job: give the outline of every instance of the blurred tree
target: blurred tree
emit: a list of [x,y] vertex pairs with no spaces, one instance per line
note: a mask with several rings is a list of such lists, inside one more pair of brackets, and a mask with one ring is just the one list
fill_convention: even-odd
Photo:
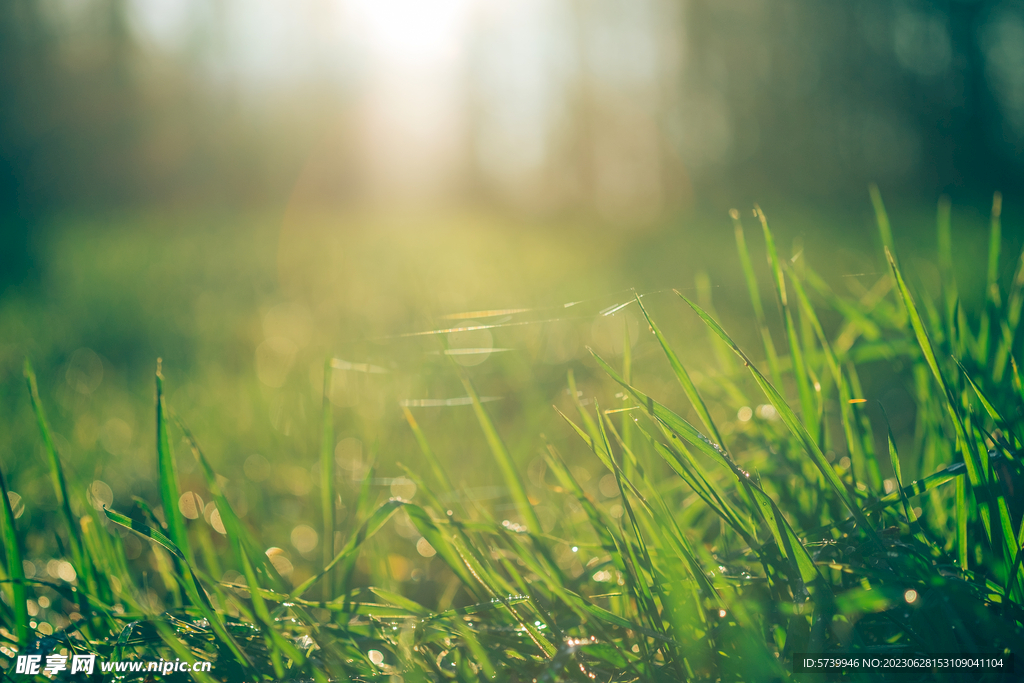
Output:
[[[853,4],[809,0],[536,0],[492,4],[473,23],[463,64],[465,93],[453,95],[465,112],[461,144],[471,158],[442,171],[465,176],[437,186],[466,198],[486,197],[513,206],[544,210],[594,210],[615,220],[656,215],[694,197],[719,207],[771,195],[823,203],[863,202],[864,185],[871,180],[914,200],[954,190],[960,201],[1001,188],[1009,201],[1024,185],[1024,4],[1019,0],[864,0]],[[6,0],[0,11],[0,281],[19,281],[31,267],[31,235],[52,212],[188,202],[233,205],[284,201],[320,157],[328,177],[313,180],[355,202],[374,161],[359,157],[361,134],[395,141],[389,117],[412,117],[424,127],[430,112],[367,108],[352,92],[369,92],[373,75],[355,46],[366,35],[343,10],[358,0],[280,4],[254,0],[243,5],[217,2],[144,3],[130,0]],[[416,133],[427,140],[450,136],[429,129]]]

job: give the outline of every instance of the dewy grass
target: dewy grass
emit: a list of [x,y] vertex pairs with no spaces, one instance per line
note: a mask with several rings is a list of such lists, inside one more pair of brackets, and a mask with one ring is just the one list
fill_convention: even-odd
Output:
[[[597,373],[622,401],[609,410],[579,391],[572,370],[567,382],[574,415],[565,415],[565,434],[578,439],[602,471],[600,500],[544,434],[526,434],[544,454],[528,478],[506,445],[510,437],[479,398],[469,368],[451,362],[453,385],[462,385],[490,453],[497,481],[511,493],[507,513],[485,506],[454,484],[409,405],[400,408],[421,453],[401,453],[414,495],[379,500],[375,465],[360,461],[362,481],[352,501],[336,486],[331,361],[326,362],[317,443],[322,563],[293,583],[280,572],[261,535],[236,514],[219,474],[167,400],[160,370],[156,386],[157,514],[141,499],[133,509],[97,511],[78,477],[61,459],[30,364],[24,370],[59,513],[57,573],[51,581],[22,571],[26,537],[0,472],[0,523],[4,542],[0,642],[13,681],[17,656],[95,655],[99,660],[211,662],[211,671],[190,673],[200,681],[746,681],[789,680],[797,653],[1024,653],[1024,511],[1014,492],[1023,484],[1021,415],[1024,408],[1016,337],[1024,301],[1024,264],[1006,288],[999,278],[1001,199],[993,204],[982,311],[964,311],[953,279],[948,201],[938,206],[940,293],[934,302],[896,258],[895,239],[877,188],[870,191],[889,270],[858,296],[840,297],[811,267],[780,259],[765,216],[757,209],[780,319],[770,324],[738,212],[731,212],[763,361],[741,348],[707,307],[685,297],[676,314],[710,330],[712,342],[736,355],[705,371],[680,357],[644,297],[633,299],[667,365],[663,386],[679,383],[700,427],[646,388],[636,368],[653,360],[630,353],[630,327],[624,329],[622,367],[593,352]],[[868,363],[887,363],[912,379],[916,413],[913,438],[906,446],[861,388],[860,373]],[[414,530],[417,550],[438,566],[435,594],[407,594],[396,573],[401,561],[378,540],[397,524]],[[205,509],[208,525],[179,509],[181,487],[173,443],[187,443],[213,503]],[[144,538],[157,574],[127,560],[126,537]],[[873,442],[883,428],[891,478],[885,479]],[[1006,680],[1002,670],[974,674],[976,680]],[[546,521],[539,509],[576,510]],[[65,614],[57,633],[43,616]],[[781,329],[786,342],[776,346],[772,329]],[[144,680],[128,671],[118,680]],[[224,536],[216,544],[207,525]]]

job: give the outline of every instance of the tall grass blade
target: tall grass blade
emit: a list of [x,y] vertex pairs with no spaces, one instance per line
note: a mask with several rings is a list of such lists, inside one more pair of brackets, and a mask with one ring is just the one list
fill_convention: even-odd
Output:
[[905,491],[903,485],[902,469],[894,435],[893,435],[890,423],[883,407],[879,404],[886,422],[888,446],[891,466],[893,470],[896,486],[896,491],[899,495],[904,513],[911,531],[916,536],[923,542],[929,544],[921,532],[917,517]]
[[967,433],[955,399],[938,364],[934,349],[902,274],[891,253],[887,252],[887,256],[898,287],[898,291],[905,305],[914,332],[925,359],[935,378],[945,399],[946,407],[956,432],[958,447],[961,448],[971,484],[976,493],[980,488],[982,494],[977,501],[987,536],[991,543],[991,523],[987,487],[987,474],[982,467],[974,441]]
[[[749,475],[737,466],[724,450],[712,443],[684,420],[623,381],[607,363],[591,351],[594,358],[609,375],[631,392],[640,405],[646,407],[649,414],[675,434],[684,439],[733,473],[740,485],[746,488],[757,507],[757,514],[764,519],[776,540],[780,551],[792,563],[793,575],[800,583],[796,592],[806,598],[806,589],[803,584],[821,577],[812,559],[775,502],[750,479]],[[733,515],[737,530],[751,546],[755,544],[748,531],[744,530],[741,522]],[[721,337],[734,347],[728,337]],[[860,513],[854,509],[855,516]],[[718,498],[720,504],[725,502]]]
[[87,572],[86,559],[83,555],[79,527],[71,510],[64,470],[53,442],[50,429],[38,391],[36,376],[29,360],[26,357],[23,370],[28,385],[32,406],[42,438],[50,475],[61,516],[68,530],[70,549],[76,569],[80,572]]
[[1002,241],[1001,232],[1001,220],[1002,194],[996,191],[993,196],[991,215],[990,237],[988,254],[985,296],[981,314],[979,331],[977,341],[977,353],[976,360],[983,366],[987,365],[989,354],[989,344],[991,329],[991,314],[997,314],[1001,304],[1000,288],[998,282],[1000,249]]
[[963,477],[959,477],[956,481],[955,498],[956,541],[958,564],[962,572],[966,572],[968,568],[968,547],[967,524],[969,513],[967,506],[967,487]]
[[[242,562],[240,555],[244,553],[248,555],[248,559],[264,570],[266,576],[272,581],[274,588],[280,590],[283,584],[276,570],[254,539],[238,518],[223,492],[218,476],[210,464],[191,431],[179,417],[175,416],[177,425],[184,435],[191,449],[215,504],[233,551],[236,555],[236,560],[241,566]],[[254,586],[253,591],[259,588]]]
[[452,497],[454,505],[461,505],[460,501],[454,500],[455,489],[447,473],[429,444],[424,433],[410,410],[406,406],[402,406],[404,418],[412,431],[422,454],[426,460],[429,466],[442,495]]
[[755,314],[755,319],[757,323],[764,347],[770,375],[774,384],[782,387],[782,381],[777,354],[765,317],[759,289],[746,243],[744,232],[739,213],[736,209],[731,209],[730,215],[734,222],[735,237],[742,268]]
[[[957,479],[966,477],[966,470],[961,462],[908,484],[900,491],[895,491],[880,498],[876,501],[864,507],[863,511],[865,515],[870,515],[902,502],[904,496],[908,499],[936,490],[937,488]],[[852,516],[843,520],[817,527],[806,532],[806,536],[811,537],[816,536],[825,531],[841,527],[856,521]]]
[[461,366],[457,366],[460,378],[467,393],[473,400],[474,411],[496,462],[510,491],[518,513],[528,528],[536,533],[541,529],[541,525],[527,494],[518,470],[507,448],[482,403],[476,390],[468,376]]
[[800,305],[802,318],[808,320],[824,352],[826,363],[838,390],[840,414],[851,462],[864,461],[869,475],[869,483],[872,490],[879,491],[882,485],[880,471],[873,449],[865,448],[857,429],[852,402],[854,398],[849,381],[842,371],[839,360],[829,341],[799,278],[794,277],[790,278]]
[[[818,431],[816,407],[803,351],[795,327],[792,310],[789,304],[784,272],[778,256],[773,237],[766,218],[760,207],[755,207],[755,211],[762,226],[766,247],[769,266],[773,274],[772,281],[783,318],[790,354],[791,366],[796,382],[804,425],[809,433],[814,434]],[[781,392],[783,385],[778,383],[777,387]]]
[[951,231],[951,203],[948,196],[942,195],[939,200],[937,210],[938,263],[943,304],[944,321],[944,336],[951,350],[959,348],[959,341],[957,337],[956,311],[959,298],[956,281],[953,272],[952,242]]
[[[625,313],[622,317],[623,323],[623,356],[622,361],[623,375],[628,381],[632,382],[633,353],[629,322],[631,321]],[[621,415],[622,435],[626,443],[631,445],[633,437],[631,420],[628,414]],[[634,463],[631,461],[625,461],[623,465],[628,476],[632,477],[634,473],[633,468]],[[634,289],[634,294],[639,302],[639,297]]]
[[[822,297],[829,306],[839,312],[846,321],[846,325],[859,328],[859,334],[869,341],[874,341],[882,335],[878,324],[856,302],[852,302],[837,295],[821,276],[805,264],[802,273],[802,277],[818,295]],[[708,313],[715,317],[710,309]]]
[[[661,331],[651,318],[639,297],[636,297],[637,302],[649,326],[654,333],[666,356],[678,381],[711,437],[717,444],[722,445],[723,441],[705,404],[685,368],[671,348]],[[624,375],[625,384],[631,384],[629,377]]]
[[[613,521],[599,508],[595,505],[572,474],[552,445],[548,444],[545,456],[547,463],[564,489],[573,495],[584,511],[604,551],[608,553],[611,560],[621,571],[625,571],[624,565],[621,566],[621,558],[614,552],[621,540],[617,535],[617,529]],[[593,448],[593,442],[587,442]]]
[[423,509],[418,506],[411,504],[404,506],[410,520],[420,534],[445,562],[466,588],[472,592],[477,583],[469,572],[459,553],[439,527]]
[[[650,505],[646,505],[653,520],[661,530],[663,537],[669,539],[676,553],[685,563],[691,577],[705,594],[718,599],[720,598],[714,586],[709,580],[698,560],[689,541],[677,523],[662,495],[643,473],[640,474],[648,492],[648,498],[654,500],[658,505],[658,510],[653,509]],[[632,454],[622,438],[615,430],[614,426],[609,420],[608,425],[627,458],[635,460],[636,456]],[[630,484],[631,488],[636,489]]]
[[155,378],[156,396],[156,444],[158,467],[159,487],[168,536],[175,545],[180,548],[185,558],[190,564],[194,564],[194,557],[187,535],[184,518],[179,508],[180,491],[176,463],[170,441],[163,385],[162,360],[158,358]]
[[888,215],[886,210],[877,184],[871,183],[869,186],[869,194],[875,214],[877,226],[882,241],[883,247],[895,254],[895,250],[892,232]]
[[213,608],[205,591],[191,566],[180,549],[170,539],[157,529],[109,509],[104,508],[103,512],[111,522],[130,530],[163,547],[179,560],[184,570],[184,586],[190,600],[209,622],[211,626],[243,667],[252,670],[252,661],[241,649],[233,637],[229,634],[221,617]]
[[370,516],[349,539],[334,558],[319,572],[302,583],[289,593],[289,597],[297,598],[303,595],[332,569],[347,558],[367,540],[373,537],[395,513],[399,508],[411,504],[398,499],[393,499],[384,503],[373,512]]
[[[741,518],[728,502],[708,480],[706,475],[687,448],[674,439],[669,439],[677,443],[661,443],[638,424],[638,430],[647,440],[659,455],[669,466],[698,496],[712,511],[726,522],[744,541],[753,546],[757,544],[754,538],[752,525]],[[666,435],[673,436],[672,431],[661,425]],[[756,513],[756,507],[752,512]]]
[[14,613],[14,634],[19,644],[28,645],[30,635],[24,569],[20,544],[14,523],[15,516],[11,506],[9,491],[2,469],[0,469],[0,494],[2,501],[0,508],[0,524],[2,524],[2,535],[7,568],[7,578],[11,581],[7,587],[8,605]]
[[291,642],[284,638],[278,630],[260,594],[261,587],[253,566],[259,566],[273,588],[282,589],[283,581],[277,571],[243,526],[224,494],[216,475],[191,432],[179,418],[178,423],[184,434],[200,467],[221,519],[229,544],[247,582],[255,614],[264,627],[264,634],[276,673],[280,678],[284,674],[281,656],[300,664],[304,662],[304,658]]
[[[712,300],[712,284],[708,272],[699,269],[695,274],[695,285],[700,304],[713,315],[717,316]],[[708,330],[708,339],[714,350],[720,369],[724,375],[732,375],[735,369],[735,362],[733,356],[720,340]]]
[[1007,420],[993,404],[985,392],[976,383],[962,363],[956,361],[964,377],[978,399],[985,411],[997,426],[1004,431],[1006,435],[1009,435],[1017,438],[1018,442],[1024,441],[1018,431],[1018,423]]
[[[652,568],[651,576],[654,589],[658,591],[658,581],[653,569],[645,542],[639,528],[633,508],[629,501],[623,484],[621,471],[616,466],[612,472],[618,486],[620,498],[629,521],[629,529],[632,533],[632,540],[626,540],[625,547],[628,560],[627,566],[630,571],[636,601],[642,617],[646,619],[649,626],[653,631],[662,632],[661,622],[652,592],[643,573],[643,568]],[[614,458],[604,425],[605,419],[600,410],[597,405],[598,424],[601,428],[603,446],[610,458]]]
[[1013,347],[1024,306],[1024,248],[1022,250],[1007,299],[1007,304],[1000,323],[1000,338],[993,364],[992,377],[995,382],[1001,382]]
[[746,365],[757,383],[773,405],[783,421],[800,443],[805,451],[830,485],[839,499],[853,514],[862,530],[882,548],[882,543],[839,477],[818,446],[816,442],[778,392],[757,369],[718,323],[712,319],[701,308],[677,291],[677,295],[684,299],[706,324],[710,327],[727,343]]
[[[332,360],[329,356],[324,364],[324,376],[321,400],[322,424],[320,454],[319,452],[323,558],[323,566],[327,565],[335,554],[334,541],[335,534],[334,529],[336,510],[334,440],[333,406],[330,400],[333,382],[333,369]],[[324,601],[330,600],[335,594],[334,575],[328,575],[322,587]]]

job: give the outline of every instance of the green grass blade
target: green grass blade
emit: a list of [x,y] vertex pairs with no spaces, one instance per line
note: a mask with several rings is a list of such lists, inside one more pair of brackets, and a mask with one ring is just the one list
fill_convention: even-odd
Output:
[[896,492],[899,496],[911,533],[926,545],[931,545],[930,541],[925,537],[914,510],[904,489],[903,482],[902,469],[894,435],[889,421],[883,407],[878,403],[886,423],[889,455],[896,482]]
[[613,521],[587,496],[582,487],[571,473],[552,445],[548,443],[545,455],[547,463],[564,489],[574,496],[581,506],[598,538],[602,548],[607,552],[620,571],[625,571],[624,565],[620,566],[621,558],[614,552],[622,538],[617,538],[617,528]]
[[615,381],[632,394],[637,403],[651,415],[663,422],[671,429],[678,432],[705,454],[721,465],[731,470],[735,468],[725,451],[685,420],[672,411],[649,396],[629,384],[606,362],[592,350],[588,348],[592,356],[601,368]]
[[184,435],[191,449],[219,513],[232,549],[236,554],[236,560],[242,566],[241,553],[247,554],[248,560],[263,568],[265,575],[274,583],[272,587],[281,590],[283,583],[276,570],[253,537],[240,521],[226,497],[216,474],[191,431],[180,418],[175,416],[178,427]]
[[872,182],[869,186],[869,194],[875,214],[877,225],[882,242],[884,248],[889,250],[890,252],[895,253],[893,237],[889,219],[878,186]]
[[577,434],[597,456],[603,465],[610,471],[614,471],[616,467],[612,461],[609,453],[606,451],[602,442],[592,439],[585,430],[580,427],[556,407],[553,406],[555,410],[573,429]]
[[766,320],[755,274],[747,246],[739,212],[734,209],[729,212],[734,222],[734,230],[738,253],[740,257],[741,265],[747,285],[749,294],[755,314],[755,319],[757,323],[764,347],[770,375],[774,384],[781,386],[782,382],[777,354]]
[[1021,375],[1018,366],[1014,357],[1010,355],[1010,361],[1012,372],[1012,385],[1020,401],[1024,403],[1024,382],[1022,382]]
[[27,646],[30,636],[24,569],[20,544],[14,523],[14,514],[11,506],[7,484],[1,468],[0,470],[0,494],[2,501],[0,508],[0,521],[7,567],[7,575],[11,582],[7,588],[8,604],[14,613],[14,634],[19,644]]
[[477,583],[469,572],[459,553],[456,549],[426,512],[418,506],[410,504],[404,507],[410,520],[420,534],[430,545],[444,561],[467,589],[476,594],[475,587]]
[[[761,223],[765,241],[769,266],[773,274],[773,283],[784,322],[785,330],[790,352],[791,367],[796,382],[804,425],[809,433],[814,434],[818,431],[816,406],[803,351],[795,327],[792,309],[789,304],[785,276],[774,242],[774,238],[764,214],[758,206],[754,208]],[[781,392],[783,385],[778,384],[777,387]]]
[[967,487],[963,477],[956,479],[955,500],[956,542],[958,563],[961,571],[965,573],[968,569],[968,547],[967,524],[969,513],[967,506]]
[[460,378],[468,394],[472,399],[475,414],[482,429],[493,456],[510,490],[513,501],[522,520],[528,528],[536,533],[542,528],[526,492],[519,471],[488,413],[481,402],[478,394],[470,379],[461,366],[457,366]]
[[[653,595],[643,572],[643,568],[650,568],[654,589],[657,590],[658,584],[644,539],[641,533],[632,507],[624,490],[621,472],[616,466],[613,470],[620,496],[632,536],[625,544],[628,561],[627,565],[633,578],[630,583],[642,617],[646,619],[649,626],[653,631],[662,632],[660,619]],[[598,422],[602,433],[602,443],[610,458],[614,457],[604,427],[605,418],[597,405]]]
[[[166,549],[176,558],[183,562],[187,561],[181,549],[166,535],[162,531],[104,507],[104,514],[111,521],[142,536]],[[197,607],[201,603],[212,610],[212,604],[190,565],[184,564],[190,575],[186,578],[191,580],[193,584],[187,584],[190,598]]]
[[301,665],[305,658],[294,645],[280,634],[260,594],[261,587],[253,565],[259,566],[274,588],[280,589],[284,582],[272,564],[243,526],[224,494],[216,475],[191,432],[179,418],[178,423],[188,441],[202,472],[221,518],[229,544],[247,582],[255,614],[264,627],[264,636],[277,676],[283,676],[282,656]]
[[[664,537],[669,539],[674,550],[684,562],[689,574],[705,594],[716,598],[720,597],[696,557],[689,541],[678,525],[662,495],[643,473],[640,473],[649,497],[659,505],[657,510],[648,507],[651,517],[660,529]],[[629,458],[636,459],[621,437],[615,430],[614,425],[608,420],[608,425],[620,446]]]
[[1016,585],[1021,578],[1019,573],[1024,561],[1024,523],[1022,523],[1018,532],[1017,543],[1018,549],[1006,581],[1003,592],[1004,595],[1009,596],[1012,587]]
[[375,535],[399,508],[410,504],[402,500],[394,499],[386,502],[376,509],[370,516],[349,539],[334,558],[319,572],[305,581],[289,593],[290,598],[299,598],[328,573],[333,568],[347,558],[367,540]]
[[957,360],[957,365],[978,399],[989,416],[997,426],[1004,430],[1006,434],[1015,436],[1021,442],[1021,435],[1017,433],[1017,423],[1005,419],[986,394],[977,384],[963,365]]
[[[704,308],[717,317],[712,300],[712,284],[708,272],[699,269],[695,274],[695,283],[698,299]],[[732,375],[736,368],[733,356],[720,340],[708,330],[708,337],[714,351],[721,372],[727,376]]]
[[[714,441],[722,446],[723,441],[703,400],[692,381],[687,371],[671,348],[661,331],[652,319],[638,296],[636,300],[649,326],[654,333],[666,356],[678,381],[682,387],[692,405]],[[626,383],[631,384],[629,377],[624,375]]]
[[[803,278],[824,300],[828,305],[840,313],[848,324],[859,328],[861,333],[867,340],[872,341],[877,339],[882,335],[878,324],[858,306],[856,301],[851,302],[835,294],[831,287],[815,271],[805,264],[803,270]],[[713,311],[708,312],[714,317]]]
[[855,462],[863,460],[869,475],[869,483],[872,490],[879,491],[882,485],[880,471],[873,448],[865,448],[857,429],[853,406],[851,402],[854,398],[849,380],[843,373],[838,359],[829,341],[799,278],[793,276],[791,280],[801,308],[802,317],[808,320],[823,350],[828,367],[838,390],[840,415],[851,460]]
[[982,490],[978,503],[987,536],[991,542],[991,527],[990,510],[986,486],[987,474],[981,466],[975,443],[969,438],[957,407],[957,403],[938,364],[934,349],[911,294],[891,253],[887,252],[889,263],[897,283],[898,291],[906,308],[914,332],[925,359],[937,382],[945,399],[945,404],[957,435],[957,441],[963,452],[964,458],[971,484],[975,491]]
[[1002,240],[1001,235],[1001,215],[1002,197],[999,192],[994,192],[992,207],[985,296],[982,308],[979,331],[977,342],[977,354],[976,359],[981,365],[986,366],[989,354],[989,344],[991,329],[991,315],[998,312],[1001,302],[1000,290],[998,282],[1000,249]]
[[718,323],[711,318],[701,308],[681,294],[677,292],[680,297],[689,304],[702,320],[718,334],[734,351],[749,369],[755,380],[775,408],[782,420],[798,440],[843,504],[849,509],[865,532],[881,546],[881,542],[853,499],[846,487],[824,455],[813,438],[778,392],[757,369]]
[[[904,495],[908,499],[930,492],[947,483],[956,479],[966,477],[966,470],[961,462],[910,483],[900,491],[895,491],[882,497],[875,502],[863,508],[864,514],[869,515],[900,503]],[[843,520],[817,527],[806,532],[806,537],[815,537],[824,532],[854,522],[855,518],[851,516]]]
[[[700,451],[731,472],[738,482],[745,487],[750,477],[732,461],[727,452],[678,415],[639,390],[628,384],[607,363],[591,350],[591,354],[606,373],[630,393],[639,406],[643,407],[655,422],[668,431],[671,438],[681,439],[697,447]],[[717,504],[712,505],[713,509],[721,512],[724,517],[748,543],[753,543],[753,532],[718,494],[698,464],[685,449],[672,449],[673,455],[668,457],[649,436],[656,450],[705,501],[714,498]]]
[[[321,400],[322,419],[320,457],[320,482],[322,527],[323,563],[325,567],[335,555],[334,540],[334,530],[336,510],[333,406],[330,399],[333,381],[333,366],[329,355],[324,364],[324,376]],[[329,600],[335,596],[334,575],[328,575],[322,586],[324,601]]]
[[104,508],[103,512],[111,522],[130,530],[163,547],[178,559],[184,569],[184,585],[189,598],[209,622],[217,635],[225,644],[243,667],[252,671],[252,662],[239,646],[233,637],[229,634],[221,617],[213,608],[205,591],[191,566],[180,549],[165,535],[157,529],[109,509]]
[[182,552],[185,558],[190,564],[194,564],[194,556],[188,538],[184,518],[179,508],[180,493],[176,463],[170,441],[163,385],[162,361],[158,358],[155,378],[156,394],[156,443],[159,489],[169,538]]
[[[861,439],[860,450],[863,454],[865,467],[869,480],[877,485],[873,492],[877,494],[880,490],[882,479],[878,465],[878,460],[875,448],[874,433],[868,413],[862,402],[850,406],[858,422]],[[849,387],[851,394],[854,398],[849,400],[863,399],[864,394],[855,362],[849,362],[846,366],[845,375],[849,382]]]
[[27,357],[24,363],[24,374],[28,385],[32,406],[42,438],[50,475],[58,505],[64,522],[68,530],[71,553],[76,568],[80,573],[88,569],[85,565],[86,559],[83,554],[79,527],[71,510],[64,470],[53,442],[50,429],[39,395],[36,376]]
[[1011,353],[1024,306],[1024,249],[1022,249],[1007,299],[1007,303],[1003,317],[1000,323],[1000,340],[994,357],[992,376],[995,382],[1001,382],[1008,361]]
[[[404,418],[412,431],[422,454],[426,460],[435,479],[436,485],[440,486],[441,494],[454,497],[455,489],[447,473],[429,444],[424,433],[410,410],[406,406],[402,406]],[[457,500],[453,500],[453,505],[461,505]]]
[[[633,356],[632,343],[630,333],[630,318],[625,314],[622,315],[623,325],[623,354],[622,361],[623,375],[629,382],[632,378]],[[632,425],[628,414],[621,415],[622,433],[626,443],[632,444]],[[633,476],[633,462],[627,460],[623,464],[629,477]],[[638,296],[634,290],[634,296]]]
[[951,206],[949,197],[944,195],[939,200],[937,210],[938,263],[944,308],[944,333],[950,349],[958,349],[959,341],[957,337],[956,310],[959,297],[957,289],[957,285],[953,272],[952,242],[951,231]]

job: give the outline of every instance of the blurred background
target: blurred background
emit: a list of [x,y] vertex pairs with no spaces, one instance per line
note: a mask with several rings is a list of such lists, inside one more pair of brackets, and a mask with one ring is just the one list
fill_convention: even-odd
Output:
[[[444,460],[454,468],[487,456],[469,409],[445,402],[465,395],[436,339],[472,351],[454,358],[471,370],[524,469],[536,457],[539,431],[556,430],[549,404],[563,400],[567,368],[590,394],[608,389],[585,358],[585,344],[617,358],[627,337],[644,387],[676,396],[657,348],[640,330],[633,308],[603,316],[638,289],[694,367],[712,356],[706,337],[667,289],[678,287],[712,302],[737,337],[758,348],[727,210],[760,202],[777,232],[785,257],[800,254],[841,291],[865,292],[884,272],[866,187],[877,181],[890,209],[898,242],[923,286],[935,286],[933,209],[940,194],[951,195],[964,301],[980,301],[987,228],[993,190],[1004,192],[1004,278],[1010,278],[1020,244],[1024,138],[1024,3],[1013,0],[824,3],[807,0],[245,0],[5,0],[0,6],[0,400],[5,416],[1,453],[21,495],[52,507],[20,369],[25,355],[35,362],[64,456],[94,494],[127,509],[131,494],[153,499],[152,372],[162,356],[173,408],[190,423],[247,513],[283,540],[316,520],[315,470],[324,358],[339,357],[330,394],[338,419],[339,472],[356,483],[373,452],[387,465],[382,492],[399,480],[395,461],[416,464],[415,447],[402,422],[400,400],[419,411]],[[906,387],[882,373],[864,378],[902,435],[913,429]],[[290,549],[296,566],[320,552],[304,530]],[[419,336],[400,335],[468,325],[470,320],[500,328]],[[491,482],[487,468],[461,467],[459,477],[478,486]],[[764,274],[761,239],[746,219],[756,265]],[[181,448],[185,491],[199,482]],[[40,533],[37,554],[53,540]]]

